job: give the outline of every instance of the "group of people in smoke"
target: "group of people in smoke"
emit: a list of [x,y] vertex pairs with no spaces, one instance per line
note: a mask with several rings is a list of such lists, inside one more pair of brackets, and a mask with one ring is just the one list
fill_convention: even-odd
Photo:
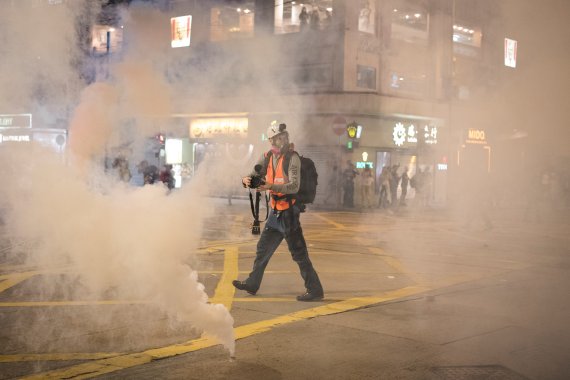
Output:
[[[160,171],[157,166],[149,164],[147,160],[142,160],[137,167],[137,171],[142,177],[142,185],[150,185],[161,182],[169,189],[173,189],[175,186],[175,180],[172,165],[168,164],[163,165],[162,169]],[[123,182],[130,183],[133,176],[130,170],[128,161],[124,156],[120,156],[115,158],[112,164],[112,168],[116,170],[116,174],[119,180]]]
[[[351,208],[355,207],[355,183],[358,182],[358,187],[360,198],[360,205],[365,208],[370,208],[374,207],[383,208],[402,206],[407,206],[406,200],[409,186],[415,190],[415,200],[417,205],[422,206],[428,205],[432,181],[431,173],[426,169],[425,171],[420,167],[417,168],[417,172],[410,180],[408,167],[404,167],[401,174],[398,173],[400,165],[385,166],[378,178],[377,187],[372,168],[365,168],[361,172],[356,169],[353,163],[349,160],[346,164],[346,167],[340,175],[340,185],[336,180],[337,172],[332,173],[329,183],[329,195],[326,204],[334,194],[335,188],[339,186],[342,190],[342,207]],[[398,188],[402,189],[398,198]],[[376,202],[376,194],[378,198]]]

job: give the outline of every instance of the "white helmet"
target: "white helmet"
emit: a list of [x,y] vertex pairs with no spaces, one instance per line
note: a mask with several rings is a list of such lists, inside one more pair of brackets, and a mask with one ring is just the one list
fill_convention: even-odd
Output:
[[282,133],[287,133],[286,128],[286,124],[284,123],[278,123],[275,119],[274,122],[273,120],[268,128],[267,133],[267,135],[268,139],[272,138]]

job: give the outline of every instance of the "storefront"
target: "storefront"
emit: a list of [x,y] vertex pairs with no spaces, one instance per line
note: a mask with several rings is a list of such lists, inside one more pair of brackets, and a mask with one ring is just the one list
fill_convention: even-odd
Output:
[[63,153],[65,149],[67,141],[67,130],[56,128],[36,128],[32,126],[32,114],[4,114],[0,116],[0,146],[13,143],[23,143],[36,142],[53,150],[58,153]]
[[192,172],[199,170],[207,170],[209,175],[216,183],[213,187],[221,197],[237,191],[240,176],[253,167],[253,162],[257,157],[254,153],[254,145],[252,141],[257,140],[261,143],[261,136],[256,139],[250,135],[250,117],[246,114],[220,114],[213,116],[197,116],[189,118],[189,143],[183,153],[189,159],[185,162],[190,166]]
[[491,171],[491,147],[488,141],[487,135],[484,129],[469,128],[463,132],[462,143],[458,149],[456,158],[458,168],[462,171],[474,172],[479,174],[490,173]]
[[[446,189],[447,157],[444,152],[443,133],[443,121],[435,118],[410,118],[388,117],[384,118],[362,117],[355,117],[352,123],[356,123],[361,131],[351,139],[346,132],[339,140],[343,147],[343,158],[339,161],[344,169],[346,160],[352,161],[358,170],[362,171],[366,168],[372,169],[377,181],[384,167],[398,166],[398,175],[401,175],[406,167],[408,175],[411,179],[419,169],[429,178],[430,196],[430,202],[441,203],[445,202],[446,196]],[[408,189],[408,197],[414,197],[413,189]],[[378,190],[378,181],[375,186]]]

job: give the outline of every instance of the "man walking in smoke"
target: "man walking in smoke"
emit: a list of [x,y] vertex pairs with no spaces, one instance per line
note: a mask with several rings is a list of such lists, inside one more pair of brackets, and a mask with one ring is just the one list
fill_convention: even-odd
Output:
[[[298,265],[307,291],[302,295],[296,297],[298,301],[318,301],[323,299],[324,293],[321,283],[309,257],[307,247],[300,223],[300,214],[304,207],[294,198],[300,187],[300,177],[301,161],[297,153],[293,151],[293,144],[289,144],[289,137],[285,124],[280,124],[273,122],[268,129],[267,135],[272,149],[263,155],[256,166],[262,169],[258,172],[265,178],[256,191],[269,191],[271,198],[271,211],[257,246],[256,256],[251,273],[245,281],[233,280],[233,284],[237,289],[247,291],[250,295],[255,295],[260,286],[266,266],[281,242],[285,239],[293,259]],[[255,187],[257,183],[252,183],[252,179],[256,174],[242,178],[243,187]]]

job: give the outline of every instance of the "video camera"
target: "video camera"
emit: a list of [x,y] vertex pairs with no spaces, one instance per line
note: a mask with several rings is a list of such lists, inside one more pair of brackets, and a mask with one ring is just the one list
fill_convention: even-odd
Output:
[[256,189],[265,184],[265,181],[261,173],[262,166],[258,164],[259,165],[255,165],[254,170],[256,174],[251,176],[250,188]]

